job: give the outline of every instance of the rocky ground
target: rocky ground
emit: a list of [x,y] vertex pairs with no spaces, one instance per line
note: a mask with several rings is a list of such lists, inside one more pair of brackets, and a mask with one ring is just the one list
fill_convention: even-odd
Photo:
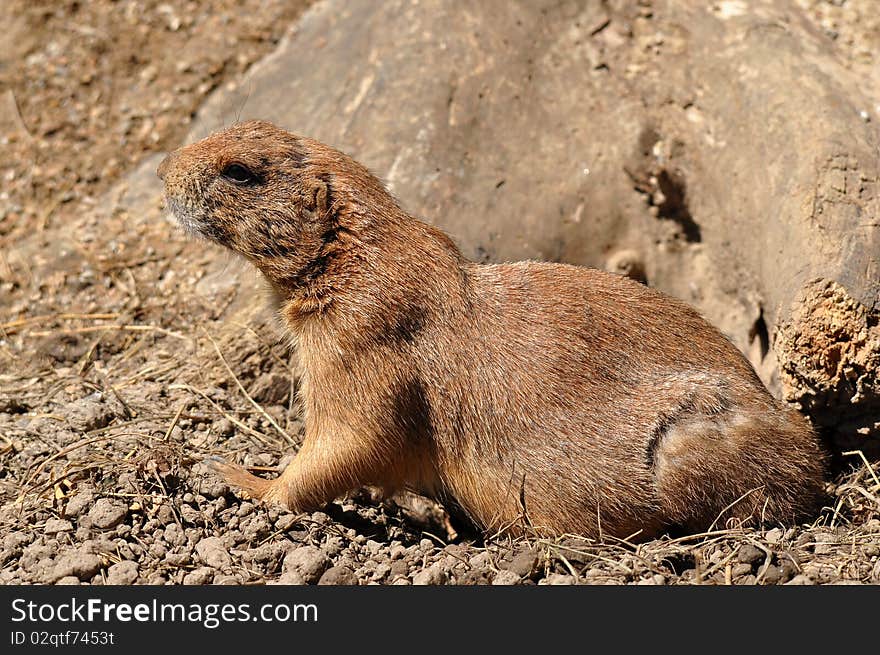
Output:
[[[410,584],[811,584],[880,582],[880,469],[855,453],[841,457],[846,464],[828,484],[829,506],[809,525],[794,527],[720,525],[708,534],[638,544],[619,540],[588,541],[580,538],[475,540],[451,537],[442,510],[416,497],[382,502],[364,492],[306,516],[243,501],[204,468],[203,459],[220,454],[269,475],[288,461],[300,436],[293,365],[281,337],[265,316],[246,325],[217,322],[233,295],[223,283],[224,267],[204,245],[188,243],[162,216],[162,209],[113,185],[130,173],[152,176],[158,154],[180,143],[198,107],[212,89],[236,82],[242,72],[269,51],[308,2],[31,2],[9,0],[0,31],[0,119],[3,154],[0,165],[0,583],[117,584],[242,584],[247,583]],[[799,0],[820,29],[839,42],[839,53],[876,91],[880,30],[872,2]]]

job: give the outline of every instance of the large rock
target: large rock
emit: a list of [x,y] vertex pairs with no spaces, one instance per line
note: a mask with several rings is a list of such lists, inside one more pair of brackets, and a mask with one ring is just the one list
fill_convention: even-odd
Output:
[[[824,38],[789,1],[655,2],[488,2],[391,0],[381,3],[324,0],[307,13],[273,54],[255,66],[236,87],[221,90],[202,108],[192,140],[239,116],[264,118],[346,150],[380,175],[409,211],[448,230],[470,257],[481,260],[545,259],[597,266],[640,268],[650,284],[693,303],[749,356],[767,384],[781,394],[774,340],[779,326],[798,332],[798,299],[815,278],[837,286],[872,317],[878,312],[880,229],[879,117]],[[856,426],[875,435],[875,413]],[[827,403],[804,403],[809,411],[826,412]],[[788,383],[789,398],[801,398]]]

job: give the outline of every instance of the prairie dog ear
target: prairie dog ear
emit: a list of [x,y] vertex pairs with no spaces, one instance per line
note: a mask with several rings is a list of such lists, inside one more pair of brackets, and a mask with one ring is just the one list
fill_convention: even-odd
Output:
[[305,185],[303,206],[305,210],[312,212],[320,216],[324,215],[328,212],[330,204],[330,192],[329,183],[325,180],[317,177],[316,179],[308,180]]

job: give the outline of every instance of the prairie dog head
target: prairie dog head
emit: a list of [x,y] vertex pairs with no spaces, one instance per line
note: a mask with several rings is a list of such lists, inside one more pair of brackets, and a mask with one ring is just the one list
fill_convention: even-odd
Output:
[[273,282],[284,287],[296,286],[321,257],[328,244],[336,239],[341,211],[356,209],[364,198],[373,200],[373,204],[386,204],[381,184],[361,166],[345,155],[316,141],[295,135],[265,121],[248,121],[215,133],[200,141],[171,152],[158,168],[157,174],[164,182],[167,205],[187,232],[225,246],[250,260]]

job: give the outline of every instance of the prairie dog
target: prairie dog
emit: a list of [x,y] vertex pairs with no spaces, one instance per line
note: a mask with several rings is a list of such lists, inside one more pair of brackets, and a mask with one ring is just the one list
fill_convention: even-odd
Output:
[[792,523],[815,510],[821,498],[825,456],[807,420],[769,395],[745,358],[721,334],[684,303],[621,276],[581,267],[532,261],[506,264],[477,264],[467,260],[445,233],[408,215],[365,168],[341,152],[263,121],[241,123],[171,153],[159,166],[169,207],[186,230],[241,254],[262,272],[277,297],[277,312],[298,345],[305,432],[300,452],[277,480],[264,480],[230,464],[221,467],[228,480],[252,496],[300,510],[313,509],[358,486],[373,485],[389,491],[410,489],[447,503],[484,531],[533,529],[539,532],[650,537],[670,528],[698,531],[730,518]]

